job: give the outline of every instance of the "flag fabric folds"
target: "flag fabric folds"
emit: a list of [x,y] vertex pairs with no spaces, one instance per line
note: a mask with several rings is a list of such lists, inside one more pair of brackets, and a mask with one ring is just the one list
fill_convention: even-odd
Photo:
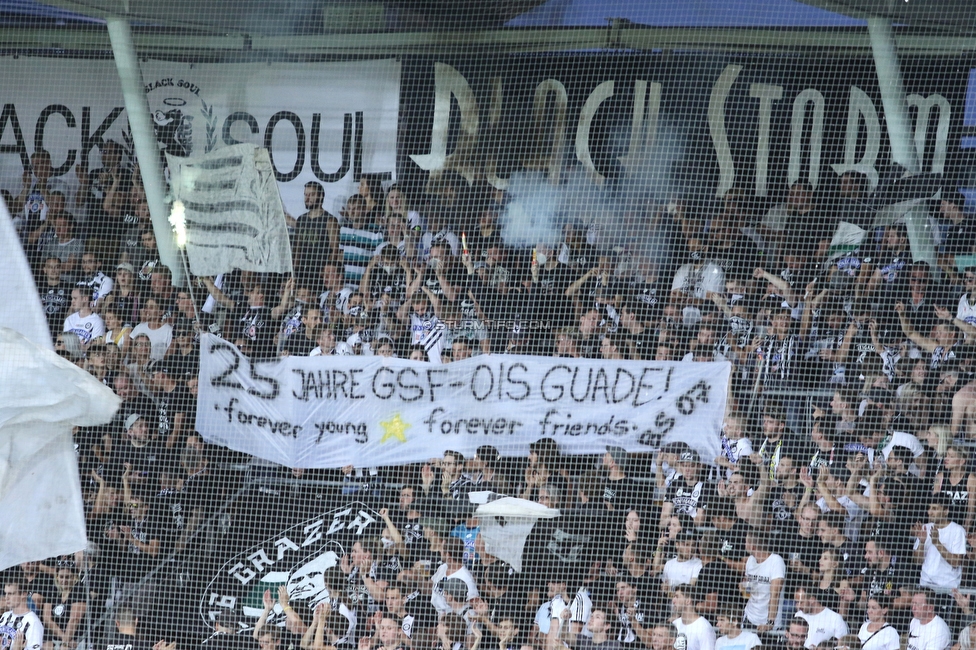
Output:
[[169,164],[174,202],[180,202],[184,208],[183,225],[186,235],[186,250],[191,274],[210,277],[237,269],[257,272],[292,273],[292,260],[286,221],[268,150],[245,143],[220,148],[197,157],[185,158],[167,155]]
[[73,447],[72,427],[98,425],[109,421],[119,406],[119,397],[91,375],[53,351],[47,325],[26,259],[23,254],[6,207],[0,201],[0,244],[7,253],[0,265],[5,276],[7,291],[0,303],[0,509],[4,514],[0,527],[0,569],[82,550],[88,546],[77,458]]

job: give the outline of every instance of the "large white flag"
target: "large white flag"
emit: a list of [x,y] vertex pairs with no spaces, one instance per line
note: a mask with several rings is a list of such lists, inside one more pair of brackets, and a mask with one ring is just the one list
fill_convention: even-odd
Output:
[[286,221],[268,150],[245,143],[220,148],[197,157],[185,158],[167,155],[174,199],[182,204],[186,235],[186,249],[191,271],[195,275],[212,276],[238,269],[260,272],[292,273],[292,262]]
[[31,561],[82,550],[87,546],[86,530],[77,461],[72,442],[72,427],[97,425],[109,421],[118,407],[119,399],[106,387],[86,372],[53,352],[45,317],[27,264],[5,205],[0,200],[0,245],[5,252],[0,258],[0,272],[4,276],[7,290],[0,304],[0,512],[5,513],[0,523],[0,569]]

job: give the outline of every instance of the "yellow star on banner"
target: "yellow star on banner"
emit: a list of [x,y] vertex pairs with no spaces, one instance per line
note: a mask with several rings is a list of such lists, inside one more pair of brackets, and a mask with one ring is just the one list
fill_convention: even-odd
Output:
[[398,412],[394,417],[386,421],[380,422],[380,426],[384,429],[384,433],[379,442],[384,443],[391,438],[395,438],[401,442],[406,442],[407,440],[405,433],[412,425],[403,421]]

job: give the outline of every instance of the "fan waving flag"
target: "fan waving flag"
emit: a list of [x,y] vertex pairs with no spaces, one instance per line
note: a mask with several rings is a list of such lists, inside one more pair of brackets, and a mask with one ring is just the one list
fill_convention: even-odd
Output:
[[174,199],[183,205],[183,224],[186,236],[186,250],[192,274],[202,276],[214,276],[237,269],[257,272],[292,273],[292,262],[286,221],[270,158],[266,149],[247,143],[224,147],[198,157],[182,158],[167,154]]
[[30,272],[5,205],[0,200],[0,245],[6,253],[0,261],[0,269],[6,280],[6,293],[0,304],[0,509],[4,514],[0,527],[0,569],[82,550],[87,546],[86,530],[77,457],[73,448],[72,427],[98,425],[110,421],[121,401],[114,393],[91,375],[53,351],[46,321]]

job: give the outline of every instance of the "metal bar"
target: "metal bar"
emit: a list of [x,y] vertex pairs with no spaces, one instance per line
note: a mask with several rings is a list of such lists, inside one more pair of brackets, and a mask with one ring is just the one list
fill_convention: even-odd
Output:
[[[412,53],[433,55],[466,54],[481,48],[497,53],[596,50],[622,50],[643,51],[666,50],[745,52],[792,52],[808,50],[834,55],[870,55],[872,51],[871,37],[866,30],[786,30],[730,28],[661,28],[630,26],[615,31],[611,42],[605,28],[505,29],[461,33],[411,32],[274,37],[234,35],[211,35],[168,33],[132,33],[131,38],[137,51],[144,56],[202,59],[222,54],[296,56],[393,56]],[[104,30],[88,28],[19,29],[0,28],[1,49],[10,53],[43,50],[50,54],[64,55],[73,53],[106,56],[112,52],[112,40]],[[898,51],[911,54],[948,55],[976,51],[976,37],[900,34],[895,31],[891,34]]]
[[160,160],[148,102],[136,52],[129,26],[124,19],[114,17],[108,19],[107,25],[124,98],[124,102],[146,195],[160,259],[170,270],[174,286],[182,286],[183,274],[174,240],[173,232],[168,220],[169,214],[165,198],[166,192],[162,166]]

